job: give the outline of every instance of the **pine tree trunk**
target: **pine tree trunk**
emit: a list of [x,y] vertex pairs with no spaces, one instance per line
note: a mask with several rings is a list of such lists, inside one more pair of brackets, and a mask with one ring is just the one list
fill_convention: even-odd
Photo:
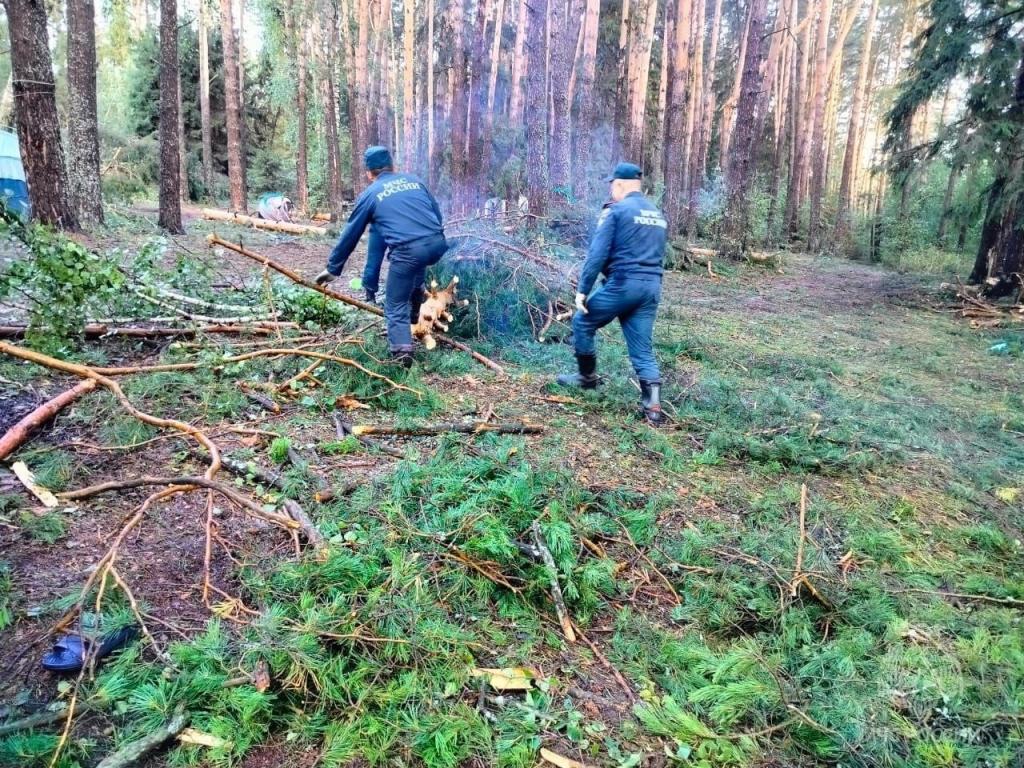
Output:
[[404,0],[403,41],[403,135],[402,162],[406,169],[412,170],[415,156],[415,139],[414,118],[415,114],[414,93],[414,79],[415,0]]
[[189,203],[188,164],[187,145],[185,129],[183,99],[179,60],[177,91],[177,125],[179,156],[179,196],[183,205]]
[[820,248],[820,226],[821,206],[824,189],[824,164],[820,159],[825,150],[824,144],[825,128],[825,113],[828,94],[827,60],[828,48],[828,36],[833,4],[832,0],[823,0],[818,23],[815,51],[815,62],[812,89],[812,118],[811,141],[809,149],[810,163],[810,218],[808,238],[809,248],[813,253]]
[[786,206],[784,217],[784,230],[790,240],[799,228],[800,211],[803,201],[802,192],[807,160],[810,125],[808,105],[808,81],[810,54],[810,15],[804,19],[805,25],[800,37],[799,58],[793,69],[793,85],[791,89],[791,109],[793,116],[793,158],[791,163]]
[[500,59],[502,36],[504,21],[505,0],[496,0],[495,17],[490,57],[487,105],[486,113],[492,121],[495,107],[497,81],[500,64]]
[[177,0],[160,0],[159,131],[160,165],[158,226],[171,233],[182,233],[180,186],[180,159],[178,105],[179,70]]
[[701,112],[704,102],[704,45],[706,21],[706,0],[695,0],[692,11],[693,17],[691,33],[692,66],[691,71],[691,90],[687,115],[687,123],[684,155],[687,159],[685,178],[686,199],[685,204],[685,229],[689,231],[696,216],[695,200],[702,182],[698,170],[698,152]]
[[235,34],[232,9],[232,0],[220,0],[221,27],[223,51],[224,71],[225,106],[230,206],[234,211],[243,212],[247,211],[247,197],[244,176],[244,161],[242,151],[240,96],[238,75],[239,71],[235,43]]
[[428,180],[431,188],[436,187],[438,164],[434,161],[435,145],[435,127],[436,107],[434,62],[435,50],[434,46],[435,10],[434,0],[427,0],[427,72],[426,76],[427,102],[427,146],[426,157],[428,165]]
[[762,109],[759,104],[762,99],[761,89],[762,83],[760,70],[768,0],[750,0],[745,65],[740,77],[740,92],[737,104],[732,149],[726,172],[726,184],[729,198],[725,226],[726,235],[732,241],[725,246],[731,250],[738,247],[741,252],[746,250],[752,231],[749,219],[750,195],[756,170],[756,140],[758,136],[757,115]]
[[613,157],[621,157],[625,145],[629,122],[628,112],[629,98],[628,79],[630,75],[629,63],[630,19],[631,4],[630,0],[622,0],[621,13],[620,17],[617,61],[619,66],[616,82],[616,91],[615,108],[613,116],[613,142],[612,153]]
[[569,23],[569,9],[565,0],[555,0],[550,6],[551,12],[550,88],[552,105],[552,131],[550,137],[549,172],[549,185],[554,191],[554,200],[561,203],[571,198],[570,156],[571,152],[571,106],[568,89],[572,69],[577,27]]
[[450,7],[450,27],[453,35],[452,48],[453,61],[450,73],[451,111],[449,122],[449,127],[451,138],[451,162],[452,196],[453,206],[456,211],[462,212],[466,210],[467,190],[469,166],[467,155],[467,123],[468,109],[467,76],[468,63],[465,42],[465,0],[452,0]]
[[46,6],[42,0],[3,0],[9,26],[15,114],[20,150],[28,185],[34,218],[43,223],[70,230],[78,230],[79,223],[70,198],[55,97],[54,77],[48,39]]
[[671,51],[669,43],[673,36],[674,20],[672,16],[672,3],[665,3],[664,10],[662,40],[660,55],[658,96],[656,117],[654,125],[655,133],[651,142],[653,149],[647,174],[650,180],[665,186],[664,152],[669,75],[671,71],[670,60]]
[[487,67],[488,52],[486,31],[491,8],[491,0],[482,0],[477,3],[477,17],[474,27],[468,107],[469,132],[468,139],[468,170],[463,207],[467,210],[476,209],[481,201],[481,195],[488,176],[488,164],[485,158],[485,147],[486,137],[485,118],[488,80]]
[[96,89],[96,52],[94,6],[93,0],[67,0],[68,43],[67,50],[69,103],[68,129],[69,151],[67,172],[71,195],[80,223],[97,224],[103,222]]
[[748,6],[743,34],[741,38],[733,84],[729,95],[723,105],[720,129],[720,149],[719,166],[724,176],[730,162],[730,153],[733,134],[735,127],[735,116],[741,94],[742,75],[746,68],[747,53],[751,20],[751,10]]
[[685,224],[685,205],[683,183],[685,114],[687,105],[687,85],[690,79],[690,53],[692,10],[691,0],[677,0],[673,30],[671,84],[668,100],[668,113],[665,143],[665,180],[666,194],[665,211],[673,232],[682,232]]
[[210,197],[213,193],[213,179],[212,122],[210,95],[210,85],[208,0],[199,0],[199,28],[198,35],[199,57],[199,78],[201,133],[203,173],[203,184],[206,196]]
[[716,94],[714,86],[714,77],[718,54],[723,0],[715,0],[715,6],[710,33],[710,47],[705,69],[705,81],[703,87],[704,102],[701,109],[701,120],[696,153],[696,164],[697,172],[694,181],[695,189],[704,183],[707,177],[707,163],[710,150],[711,139],[714,116],[716,109]]
[[546,42],[547,10],[548,0],[523,0],[528,3],[526,46],[527,50],[526,137],[526,158],[527,192],[530,213],[536,216],[545,216],[547,208],[548,170],[546,145],[547,133],[547,117],[546,68],[547,57]]
[[307,111],[307,81],[308,77],[307,52],[301,37],[306,26],[305,13],[296,11],[295,0],[286,0],[284,16],[286,44],[289,57],[295,66],[296,110],[296,128],[295,153],[296,171],[295,204],[298,211],[306,212],[308,208],[308,140]]
[[355,0],[357,10],[355,19],[357,32],[353,59],[355,76],[354,121],[352,125],[353,165],[353,193],[358,194],[364,185],[363,164],[362,156],[369,144],[370,106],[369,99],[369,73],[368,68],[369,48],[370,10],[369,0]]
[[946,243],[946,238],[948,225],[951,213],[952,200],[956,185],[962,170],[962,165],[959,163],[954,163],[950,170],[943,199],[940,217],[936,235],[936,241],[939,247],[945,247]]
[[574,179],[574,188],[578,197],[588,200],[594,187],[588,172],[591,153],[594,116],[594,86],[596,75],[596,60],[600,15],[600,0],[586,0],[585,16],[583,26],[583,39],[577,91],[578,95],[578,107],[575,136],[576,161],[573,165]]
[[528,27],[528,8],[530,0],[519,0],[517,13],[516,32],[513,55],[509,110],[509,121],[511,125],[517,126],[522,124],[525,91],[524,82],[527,68],[526,38]]
[[650,62],[657,8],[657,0],[641,0],[646,4],[638,8],[630,44],[629,67],[629,121],[624,153],[633,162],[642,165],[643,161]]
[[241,177],[243,190],[248,191],[248,166],[249,132],[247,117],[245,63],[245,48],[244,25],[246,6],[246,0],[237,0],[238,4],[237,15],[238,27],[235,33],[235,38],[236,55],[238,63],[238,113],[240,136]]
[[848,238],[851,224],[850,220],[855,180],[863,137],[864,120],[863,109],[869,74],[874,30],[880,0],[872,0],[868,19],[862,35],[861,56],[858,69],[858,76],[850,109],[850,119],[840,184],[839,201],[837,215],[837,242]]

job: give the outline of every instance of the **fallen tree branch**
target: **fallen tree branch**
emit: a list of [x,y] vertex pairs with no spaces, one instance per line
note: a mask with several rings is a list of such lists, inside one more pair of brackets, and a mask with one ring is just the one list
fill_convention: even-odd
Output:
[[179,735],[186,728],[191,716],[180,707],[167,723],[135,741],[131,742],[105,758],[95,768],[127,768],[169,740]]
[[[301,527],[296,521],[289,517],[266,511],[261,505],[234,490],[229,486],[204,476],[189,476],[161,477],[145,476],[122,480],[109,481],[60,494],[59,497],[66,500],[80,500],[112,491],[131,489],[149,486],[160,486],[177,487],[179,491],[195,487],[210,488],[241,507],[247,512],[254,516],[288,529],[293,529]],[[218,453],[218,466],[222,465]]]
[[216,209],[205,208],[200,212],[205,219],[230,222],[265,230],[281,232],[298,235],[313,235],[326,236],[328,232],[327,228],[309,225],[304,225],[287,222],[276,222],[260,218],[232,212],[221,211]]
[[152,426],[177,430],[191,437],[210,453],[210,464],[204,475],[207,480],[211,480],[220,467],[220,453],[217,447],[204,432],[189,424],[173,419],[167,419],[151,415],[136,408],[127,397],[117,382],[91,368],[55,358],[0,341],[0,352],[42,366],[94,380],[109,390],[128,413],[135,418]]
[[367,437],[355,434],[352,425],[342,421],[338,413],[334,411],[332,418],[335,424],[337,437],[339,441],[351,435],[358,441],[369,448],[375,449],[393,457],[401,459],[405,458],[404,452],[373,440]]
[[372,435],[417,436],[427,436],[453,433],[477,434],[487,432],[492,432],[502,434],[541,434],[544,430],[544,426],[525,423],[490,423],[482,421],[478,421],[467,424],[444,424],[415,427],[408,427],[381,425],[354,425],[350,427],[351,434],[357,437]]
[[23,443],[27,440],[31,432],[51,419],[61,410],[95,388],[97,383],[95,379],[85,379],[75,386],[36,408],[8,430],[0,439],[0,460],[4,459],[12,453]]
[[548,570],[552,589],[552,596],[558,618],[564,634],[569,643],[576,643],[576,634],[565,603],[558,579],[558,571],[552,555],[545,542],[538,521],[534,520],[531,527],[535,543]]
[[[86,338],[96,339],[110,337],[150,338],[167,337],[192,338],[202,334],[237,334],[268,335],[273,333],[276,328],[299,328],[295,323],[259,323],[248,325],[220,324],[207,324],[186,328],[146,326],[112,327],[105,323],[93,323],[85,326],[84,333]],[[28,326],[0,326],[0,339],[23,339],[28,330]]]
[[[384,316],[383,310],[376,306],[345,295],[307,279],[285,266],[240,245],[225,240],[212,233],[207,239],[209,244],[223,247],[245,256],[280,273],[294,282],[336,300],[380,317]],[[442,334],[433,334],[437,340],[451,347],[467,353],[477,361],[504,376],[506,371],[497,363],[460,342]]]
[[10,721],[0,724],[0,737],[18,731],[31,729],[52,724],[64,718],[67,714],[66,709],[54,711],[45,711],[36,713],[17,720]]

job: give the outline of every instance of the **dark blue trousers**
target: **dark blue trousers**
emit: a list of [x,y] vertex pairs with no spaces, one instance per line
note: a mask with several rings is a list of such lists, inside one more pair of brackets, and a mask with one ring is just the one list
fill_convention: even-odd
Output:
[[419,310],[424,296],[424,281],[427,268],[437,263],[449,247],[443,235],[439,234],[397,246],[391,250],[389,269],[386,282],[385,315],[390,352],[411,352],[413,348],[410,325],[418,321]]
[[387,249],[383,240],[377,231],[371,227],[368,243],[367,257],[362,276],[362,282],[364,290],[375,295],[379,290],[380,274]]
[[661,278],[645,278],[617,279],[613,278],[591,295],[586,304],[589,313],[577,312],[573,318],[574,345],[577,354],[596,354],[595,334],[598,330],[618,318],[625,339],[630,360],[639,379],[650,382],[660,382],[660,371],[654,354],[652,338],[657,309],[660,300]]

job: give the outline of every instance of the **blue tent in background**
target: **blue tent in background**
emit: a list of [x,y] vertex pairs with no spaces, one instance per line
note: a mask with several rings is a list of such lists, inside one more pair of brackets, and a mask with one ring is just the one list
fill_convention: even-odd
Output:
[[30,204],[25,174],[20,155],[17,135],[8,131],[0,130],[0,199],[9,209],[26,221],[30,215]]

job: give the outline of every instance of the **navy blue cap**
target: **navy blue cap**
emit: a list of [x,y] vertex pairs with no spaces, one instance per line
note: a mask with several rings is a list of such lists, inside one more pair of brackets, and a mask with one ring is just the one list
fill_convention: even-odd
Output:
[[392,156],[390,152],[386,147],[380,146],[371,146],[364,152],[364,161],[366,169],[370,171],[374,171],[393,166]]
[[610,182],[617,179],[628,180],[640,180],[643,175],[642,169],[636,164],[625,162],[618,163],[610,176],[604,178],[603,181]]

